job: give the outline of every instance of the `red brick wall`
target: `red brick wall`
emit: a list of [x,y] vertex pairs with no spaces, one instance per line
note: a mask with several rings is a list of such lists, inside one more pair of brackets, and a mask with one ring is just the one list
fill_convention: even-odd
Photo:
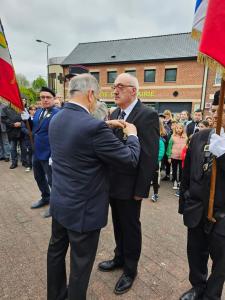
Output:
[[[199,105],[201,100],[204,66],[198,64],[196,60],[187,60],[185,61],[171,61],[147,63],[136,63],[100,65],[85,66],[91,71],[95,71],[100,73],[101,98],[106,101],[113,101],[113,95],[111,89],[111,84],[107,84],[107,71],[112,70],[116,70],[118,75],[128,69],[135,69],[137,78],[138,78],[140,87],[140,98],[145,101],[150,102],[192,102],[192,111]],[[210,71],[208,76],[206,100],[209,101],[210,94],[212,94],[219,88],[214,86],[215,78],[215,72]],[[171,67],[177,67],[177,78],[176,82],[164,82],[165,69]],[[147,68],[151,69],[151,67],[156,68],[156,79],[154,83],[144,83],[144,70]],[[174,91],[178,91],[178,96],[174,98],[173,93]],[[66,68],[64,73],[68,73],[68,68]]]

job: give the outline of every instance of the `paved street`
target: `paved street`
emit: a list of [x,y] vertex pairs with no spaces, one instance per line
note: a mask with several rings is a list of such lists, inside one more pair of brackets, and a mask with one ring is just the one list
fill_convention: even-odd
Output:
[[[174,194],[170,183],[163,183],[160,192],[160,201],[153,204],[148,198],[144,202],[142,208],[143,247],[138,276],[130,292],[121,296],[115,296],[113,292],[114,286],[122,271],[110,273],[100,273],[96,267],[99,261],[112,257],[114,244],[111,221],[110,216],[108,226],[102,231],[96,260],[92,274],[87,299],[111,300],[116,299],[144,299],[157,300],[164,299],[171,300],[179,299],[179,295],[189,287],[187,262],[185,253],[186,241],[186,232],[182,223],[182,219],[177,213],[178,198]],[[25,169],[20,166],[14,170],[8,170],[9,164],[4,162],[0,162],[0,202],[1,206],[0,213],[0,299],[24,300],[29,299],[46,299],[46,255],[50,233],[51,220],[43,219],[40,215],[45,209],[31,210],[30,206],[32,202],[39,199],[40,195],[34,181],[32,173],[25,173]]]

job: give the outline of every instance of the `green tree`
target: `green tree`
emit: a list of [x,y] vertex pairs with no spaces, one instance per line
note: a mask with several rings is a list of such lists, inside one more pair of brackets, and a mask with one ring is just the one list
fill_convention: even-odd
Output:
[[42,76],[38,76],[32,83],[32,88],[37,92],[42,88],[40,87],[47,86],[47,84],[45,80]]
[[25,75],[19,73],[17,74],[16,75],[16,79],[19,86],[24,86],[28,88],[29,86],[30,88],[30,83],[28,79],[27,79]]
[[36,103],[36,102],[38,98],[38,96],[36,92],[31,88],[27,88],[23,86],[21,86],[20,88],[19,86],[20,92],[20,93],[24,95],[26,98],[28,102],[28,105]]

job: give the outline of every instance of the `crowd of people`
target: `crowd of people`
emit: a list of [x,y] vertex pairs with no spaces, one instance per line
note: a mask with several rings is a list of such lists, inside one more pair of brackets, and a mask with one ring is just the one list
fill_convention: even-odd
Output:
[[[95,258],[101,229],[107,224],[109,204],[111,206],[115,243],[114,256],[99,263],[98,267],[99,271],[106,272],[121,268],[122,274],[115,286],[114,293],[120,295],[130,290],[137,275],[142,241],[140,213],[142,200],[149,197],[150,186],[153,185],[153,195],[151,199],[154,203],[158,201],[161,181],[172,181],[171,187],[176,191],[175,195],[179,197],[179,213],[183,214],[185,224],[188,228],[188,247],[187,251],[190,270],[189,278],[192,288],[179,298],[183,300],[220,300],[225,278],[225,190],[223,193],[225,176],[225,137],[223,129],[220,136],[214,133],[217,116],[219,93],[216,93],[212,105],[212,113],[204,116],[203,112],[198,109],[193,113],[193,117],[186,111],[174,114],[168,109],[159,114],[142,103],[138,98],[139,84],[137,78],[127,73],[118,75],[112,87],[117,108],[109,111],[105,103],[98,100],[99,86],[97,81],[90,73],[71,77],[69,85],[69,101],[63,104],[51,89],[44,87],[40,90],[40,102],[27,108],[26,99],[23,99],[25,110],[19,114],[9,105],[1,104],[0,109],[1,117],[0,160],[11,161],[10,169],[15,169],[18,165],[18,148],[20,147],[20,160],[26,171],[33,169],[34,177],[41,194],[41,199],[33,203],[31,209],[37,209],[44,206],[50,207],[44,212],[44,217],[52,217],[52,232],[47,255],[47,300],[61,299],[78,300],[85,300],[90,276]],[[206,232],[207,207],[209,196],[211,165],[209,161],[213,156],[217,162],[217,174],[215,203],[216,223]],[[70,278],[67,284],[65,257],[69,246],[71,250]],[[207,264],[210,255],[213,265],[209,278]],[[225,106],[221,127],[225,128]]]

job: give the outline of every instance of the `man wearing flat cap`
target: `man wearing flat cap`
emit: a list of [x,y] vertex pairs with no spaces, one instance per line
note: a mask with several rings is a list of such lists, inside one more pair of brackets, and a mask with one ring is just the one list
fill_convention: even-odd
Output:
[[[187,152],[180,190],[180,194],[179,213],[183,214],[184,225],[188,227],[187,240],[187,253],[189,265],[189,278],[192,288],[181,296],[180,300],[221,300],[223,287],[225,279],[225,135],[224,131],[225,127],[225,101],[222,120],[222,127],[220,135],[216,134],[214,129],[206,129],[195,134],[192,138]],[[216,181],[214,201],[214,217],[217,222],[213,223],[207,219],[210,194],[210,187],[212,168],[212,160],[214,156],[216,160]],[[216,92],[214,98],[211,110],[214,123],[214,127],[216,127],[218,117],[217,113],[219,101],[219,92]],[[212,263],[211,271],[208,277],[208,265],[209,257],[211,257]]]
[[[33,168],[34,173],[34,177],[37,183],[39,189],[41,193],[41,199],[36,202],[32,204],[31,208],[36,209],[44,206],[49,204],[50,196],[50,189],[52,181],[52,177],[51,166],[49,165],[49,161],[51,154],[49,142],[48,131],[49,125],[52,117],[60,110],[54,106],[55,93],[50,89],[46,87],[42,87],[40,91],[40,99],[42,104],[42,108],[37,110],[33,118],[33,130],[32,130],[34,142]],[[49,210],[47,210],[44,215],[44,217],[50,217]]]

